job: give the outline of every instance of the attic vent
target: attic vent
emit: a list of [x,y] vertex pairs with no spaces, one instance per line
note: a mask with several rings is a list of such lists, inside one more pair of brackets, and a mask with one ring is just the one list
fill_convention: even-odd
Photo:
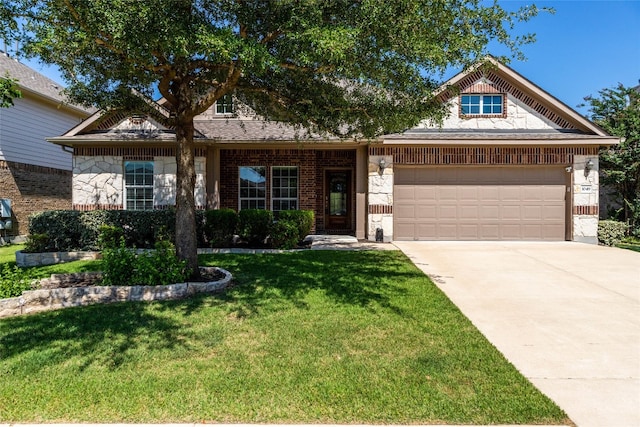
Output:
[[131,115],[133,116],[129,117],[129,122],[134,125],[140,125],[146,121],[147,120],[147,116],[145,115]]

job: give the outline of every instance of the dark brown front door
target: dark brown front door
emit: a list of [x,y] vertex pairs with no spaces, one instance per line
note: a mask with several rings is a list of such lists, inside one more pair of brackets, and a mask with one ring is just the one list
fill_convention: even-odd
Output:
[[325,173],[325,230],[347,230],[351,229],[351,170],[327,170]]

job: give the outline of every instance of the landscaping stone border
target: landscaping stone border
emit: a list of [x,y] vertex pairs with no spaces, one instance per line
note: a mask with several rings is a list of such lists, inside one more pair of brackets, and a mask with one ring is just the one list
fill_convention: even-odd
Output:
[[226,270],[216,267],[199,267],[212,272],[215,271],[224,274],[224,278],[216,281],[206,282],[190,282],[160,286],[96,286],[42,289],[26,291],[19,297],[0,299],[0,318],[60,309],[70,307],[84,306],[101,303],[109,303],[131,301],[156,301],[181,299],[201,293],[212,293],[219,292],[229,287],[232,281],[232,274]]
[[15,255],[17,267],[30,267],[46,265],[50,265],[80,260],[95,260],[101,258],[101,253],[94,251],[55,252],[30,253],[26,253],[22,251],[16,251]]

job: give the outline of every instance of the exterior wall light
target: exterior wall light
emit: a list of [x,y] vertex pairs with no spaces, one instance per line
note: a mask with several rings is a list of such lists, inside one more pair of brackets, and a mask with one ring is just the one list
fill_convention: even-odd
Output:
[[585,165],[585,173],[587,174],[593,169],[594,165],[594,163],[592,159],[588,159]]
[[383,173],[387,165],[386,166],[386,162],[383,157],[382,159],[381,157],[378,164],[380,172]]

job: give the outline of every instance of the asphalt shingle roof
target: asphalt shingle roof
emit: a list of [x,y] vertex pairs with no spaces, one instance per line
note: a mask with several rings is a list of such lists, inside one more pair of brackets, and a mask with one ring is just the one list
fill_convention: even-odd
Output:
[[21,89],[30,91],[41,96],[57,102],[64,103],[71,108],[82,111],[89,111],[80,106],[69,104],[65,96],[60,93],[65,88],[56,82],[41,74],[14,58],[7,56],[6,53],[0,51],[0,77],[5,77],[8,72],[10,78],[18,79],[18,84]]

